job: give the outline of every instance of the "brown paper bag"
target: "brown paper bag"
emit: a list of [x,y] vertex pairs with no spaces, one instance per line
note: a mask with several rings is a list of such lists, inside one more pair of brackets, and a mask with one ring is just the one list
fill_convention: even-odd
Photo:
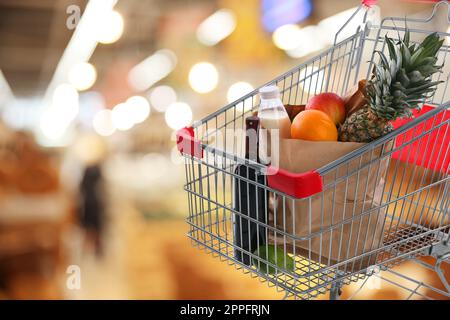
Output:
[[[445,202],[449,195],[445,180],[445,172],[436,171],[425,167],[395,159],[391,159],[387,174],[387,184],[394,198],[399,199],[387,207],[387,212],[395,217],[395,221],[390,221],[386,229],[396,230],[390,236],[390,240],[394,237],[398,237],[402,235],[401,229],[411,229],[411,224],[426,226],[422,232],[426,232],[430,228],[436,228],[450,223],[450,216],[442,214]],[[417,190],[422,189],[422,191]]]
[[[377,208],[381,202],[384,180],[389,161],[388,157],[380,158],[384,151],[379,147],[343,165],[324,176],[324,188],[322,192],[305,199],[292,200],[281,197],[272,200],[273,206],[269,216],[269,224],[289,234],[299,237],[307,237],[303,240],[296,240],[292,237],[278,233],[270,232],[269,237],[269,243],[277,245],[285,245],[289,252],[300,255],[313,260],[322,265],[332,266],[380,247],[382,243],[385,210]],[[300,173],[319,168],[364,145],[360,143],[336,142],[317,142],[289,139],[285,139],[280,142],[280,167],[291,172]],[[338,266],[339,270],[356,272],[374,264],[376,259],[376,254],[371,254]],[[327,185],[335,183],[336,187]]]

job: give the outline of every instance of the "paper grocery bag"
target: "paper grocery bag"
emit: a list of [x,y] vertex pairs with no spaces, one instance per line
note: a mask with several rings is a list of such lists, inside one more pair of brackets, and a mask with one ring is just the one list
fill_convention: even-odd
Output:
[[[402,235],[402,229],[409,229],[416,228],[417,234],[428,231],[428,228],[434,229],[450,223],[450,215],[443,214],[446,201],[450,198],[450,186],[449,182],[445,182],[446,172],[443,165],[441,171],[435,170],[399,159],[395,159],[396,155],[394,154],[387,171],[387,183],[392,194],[398,199],[387,207],[387,213],[396,218],[389,222],[388,228],[392,231],[389,235],[389,240],[393,240]],[[407,247],[408,241],[403,248]],[[410,225],[414,223],[416,227]],[[427,226],[421,229],[421,226]]]
[[[361,255],[376,249],[382,245],[383,230],[385,219],[385,210],[378,207],[381,203],[384,180],[390,157],[382,155],[392,149],[391,143],[367,152],[334,170],[323,177],[324,187],[323,191],[309,198],[293,200],[277,196],[271,198],[271,206],[269,214],[269,224],[286,233],[269,232],[269,243],[277,245],[286,246],[289,252],[306,257],[323,265],[331,266],[340,263],[338,270],[356,272],[376,263],[376,254]],[[364,143],[336,142],[317,142],[289,139],[283,139],[280,144],[280,167],[291,172],[300,173],[319,168],[361,147]],[[288,235],[307,238],[303,240],[296,240]],[[342,263],[351,258],[356,258],[347,263]]]

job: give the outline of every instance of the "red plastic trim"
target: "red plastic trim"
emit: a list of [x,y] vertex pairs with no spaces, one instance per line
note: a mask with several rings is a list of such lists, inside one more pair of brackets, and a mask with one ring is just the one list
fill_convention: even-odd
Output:
[[185,128],[178,130],[176,134],[177,138],[177,147],[180,153],[185,153],[197,158],[203,158],[203,150],[201,144],[199,140],[195,139],[194,129],[191,127],[185,127]]
[[320,174],[313,170],[302,173],[292,173],[283,169],[276,168],[269,166],[267,175],[268,185],[272,188],[296,198],[306,198],[322,191],[323,191],[323,180]]
[[[450,144],[450,134],[448,134],[450,128],[450,124],[444,123],[450,120],[450,112],[439,112],[439,113],[420,123],[416,126],[403,133],[397,137],[395,147],[400,149],[393,153],[392,157],[395,159],[427,168],[435,171],[450,172],[450,159],[445,152],[433,152],[429,146],[436,146],[437,150],[444,148]],[[419,117],[436,108],[431,105],[425,105],[419,110],[414,110],[413,113],[415,118]],[[435,130],[409,144],[409,145],[401,149],[402,143],[406,144],[423,132],[431,130],[437,125],[441,125],[440,130]],[[412,120],[412,119],[399,119],[393,122],[394,129],[398,128]]]

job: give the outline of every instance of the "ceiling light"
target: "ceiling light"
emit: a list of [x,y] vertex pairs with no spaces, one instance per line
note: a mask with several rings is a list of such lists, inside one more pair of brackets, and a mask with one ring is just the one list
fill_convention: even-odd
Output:
[[59,61],[50,83],[47,88],[44,99],[46,104],[48,102],[56,86],[61,83],[67,81],[69,72],[73,65],[76,63],[89,61],[97,45],[97,42],[94,31],[99,22],[99,17],[105,12],[110,12],[118,0],[90,0],[87,4],[81,18],[77,24],[76,28]]
[[48,112],[56,114],[60,121],[67,123],[71,122],[77,115],[79,111],[79,96],[78,92],[73,85],[64,83],[57,86],[53,94],[53,98],[51,107],[46,111]]
[[64,83],[57,86],[53,93],[53,104],[64,104],[67,102],[73,103],[72,102],[78,101],[79,95],[76,89],[73,85],[66,83]]

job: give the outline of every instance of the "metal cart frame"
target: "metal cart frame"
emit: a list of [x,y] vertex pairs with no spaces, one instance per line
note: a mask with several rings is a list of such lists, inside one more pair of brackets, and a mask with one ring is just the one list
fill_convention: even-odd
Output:
[[[311,299],[330,291],[330,299],[338,299],[343,286],[357,281],[363,287],[371,276],[396,284],[409,292],[408,298],[430,298],[430,290],[444,298],[450,298],[450,286],[441,267],[450,261],[450,186],[449,145],[445,143],[450,128],[449,70],[433,77],[444,81],[433,96],[427,99],[428,110],[390,133],[312,172],[296,174],[281,171],[268,177],[264,184],[235,174],[236,165],[242,165],[260,175],[270,174],[270,167],[244,158],[244,139],[242,135],[246,118],[258,108],[258,88],[176,134],[178,147],[185,159],[186,190],[188,195],[189,213],[187,221],[190,227],[188,234],[193,244],[225,262],[285,293],[286,298]],[[305,104],[310,97],[321,92],[334,92],[342,96],[362,78],[368,78],[376,59],[375,50],[386,52],[385,34],[402,36],[407,23],[413,41],[418,41],[431,32],[422,27],[434,18],[438,10],[448,9],[448,20],[450,24],[450,2],[436,3],[430,16],[426,19],[384,18],[379,25],[373,25],[367,18],[370,9],[362,4],[337,33],[334,45],[329,49],[283,74],[265,85],[275,84],[280,88],[283,103],[294,105]],[[280,264],[263,258],[252,248],[245,250],[236,244],[234,230],[237,219],[242,223],[257,225],[266,236],[273,232],[275,245],[285,250]],[[355,204],[349,215],[339,212],[334,203],[322,203],[321,210],[312,210],[312,201],[323,201],[325,192],[335,194],[345,189],[345,197],[354,189],[354,201],[367,198],[372,191],[365,176],[369,170],[375,172],[376,180],[383,185],[381,201],[359,211]],[[244,215],[233,206],[233,191],[236,181],[241,181],[272,199],[279,201],[277,206],[258,211],[258,217],[263,216],[265,221]],[[286,214],[288,205],[294,212],[292,218],[295,224],[295,207],[300,204],[309,209],[304,215],[311,226],[312,215],[331,215],[331,222],[301,236],[270,221],[270,216],[281,217],[283,225],[289,224]],[[435,271],[442,283],[440,289],[396,272],[392,267],[406,260],[418,262],[421,266]],[[351,254],[348,242],[353,237],[374,242],[374,237],[364,225],[382,223],[381,243]],[[340,41],[340,36],[354,19],[362,19],[352,35]],[[323,184],[320,190],[305,194],[303,188],[318,179]],[[236,250],[252,257],[253,265],[248,265],[235,257]],[[445,62],[450,48],[447,42],[439,51],[439,61]],[[407,286],[390,278],[386,274],[396,275],[411,282],[412,286]],[[320,253],[314,257],[313,241],[320,243]],[[420,256],[433,256],[434,264],[425,263]],[[288,268],[289,257],[295,261],[294,269]],[[305,250],[296,252],[297,243],[302,243]],[[260,265],[268,266],[273,272],[264,272]],[[340,241],[331,235],[341,230]],[[450,38],[450,33],[437,32],[441,36]],[[337,247],[339,252],[337,260],[333,255]],[[356,182],[356,189],[348,187]],[[342,236],[345,227],[347,239]],[[371,260],[369,265],[361,259]]]

